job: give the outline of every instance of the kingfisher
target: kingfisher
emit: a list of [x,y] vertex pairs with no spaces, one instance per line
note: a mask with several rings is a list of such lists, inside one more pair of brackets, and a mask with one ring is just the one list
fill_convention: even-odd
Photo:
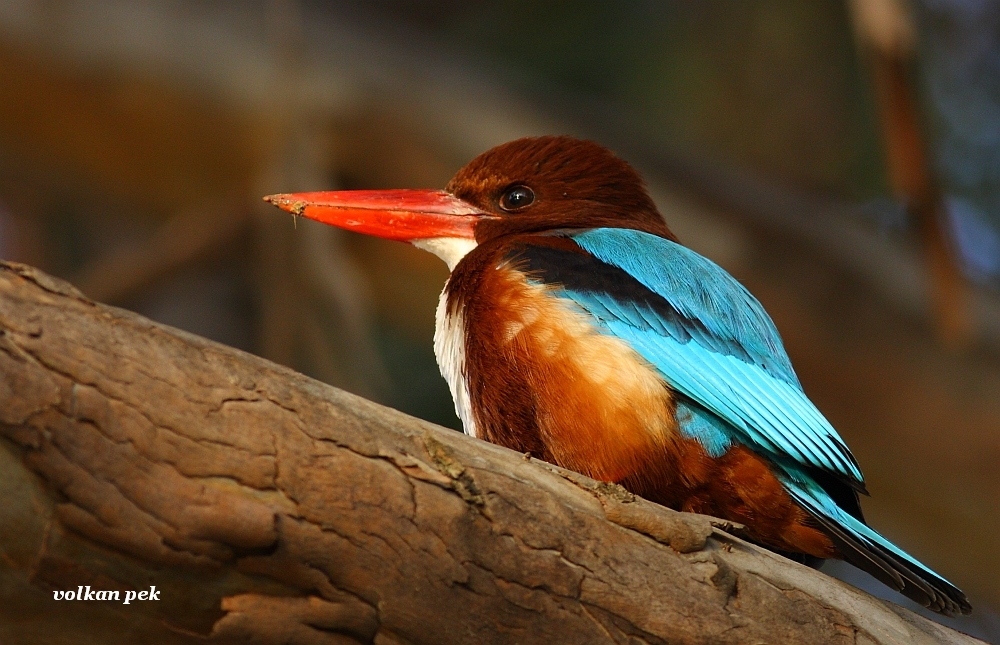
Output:
[[603,481],[618,483],[635,494],[674,509],[710,515],[743,524],[750,540],[810,564],[829,558],[844,559],[931,610],[948,615],[972,612],[962,591],[866,525],[858,494],[868,494],[859,465],[842,438],[804,393],[773,322],[755,297],[719,265],[680,244],[655,206],[640,175],[615,153],[593,142],[565,136],[519,138],[486,151],[459,170],[443,190],[358,190],[271,195],[264,200],[294,214],[355,232],[411,243],[440,257],[451,270],[436,311],[435,354],[466,433]]

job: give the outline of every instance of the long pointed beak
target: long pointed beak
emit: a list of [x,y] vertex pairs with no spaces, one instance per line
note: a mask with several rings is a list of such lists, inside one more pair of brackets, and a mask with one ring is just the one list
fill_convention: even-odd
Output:
[[445,237],[474,239],[475,222],[492,215],[444,191],[436,190],[354,190],[267,195],[264,200],[288,212],[344,229],[388,239],[406,241]]

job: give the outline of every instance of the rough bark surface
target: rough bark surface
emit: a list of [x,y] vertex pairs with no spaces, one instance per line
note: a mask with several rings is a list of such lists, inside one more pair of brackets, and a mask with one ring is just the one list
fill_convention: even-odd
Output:
[[[0,265],[0,499],[0,643],[102,642],[313,643],[973,643],[972,639],[742,541],[720,520],[663,509],[608,485],[411,418],[249,355],[88,300],[72,287],[21,264]],[[97,590],[159,590],[159,601],[54,601],[54,590],[75,590],[81,585]]]

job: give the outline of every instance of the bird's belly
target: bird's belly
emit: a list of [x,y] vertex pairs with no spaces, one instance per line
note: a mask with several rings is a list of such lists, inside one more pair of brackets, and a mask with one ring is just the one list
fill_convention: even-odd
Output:
[[[570,302],[555,296],[549,288],[530,283],[520,271],[503,268],[464,310],[463,370],[475,432],[482,438],[543,458],[600,480],[617,482],[658,473],[670,477],[678,435],[671,392],[653,368],[623,340],[600,333],[591,317]],[[451,389],[465,395],[458,383]]]

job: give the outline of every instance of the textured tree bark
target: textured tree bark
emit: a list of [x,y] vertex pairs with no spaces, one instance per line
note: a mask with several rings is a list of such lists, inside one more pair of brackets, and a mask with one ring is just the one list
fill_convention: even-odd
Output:
[[[732,536],[738,528],[704,516],[672,512],[601,483],[400,414],[246,354],[88,300],[69,285],[22,265],[0,264],[0,500],[0,642],[415,643],[965,643],[978,642]],[[89,590],[118,591],[120,600],[55,600],[55,594]],[[155,585],[157,600],[122,600]]]

